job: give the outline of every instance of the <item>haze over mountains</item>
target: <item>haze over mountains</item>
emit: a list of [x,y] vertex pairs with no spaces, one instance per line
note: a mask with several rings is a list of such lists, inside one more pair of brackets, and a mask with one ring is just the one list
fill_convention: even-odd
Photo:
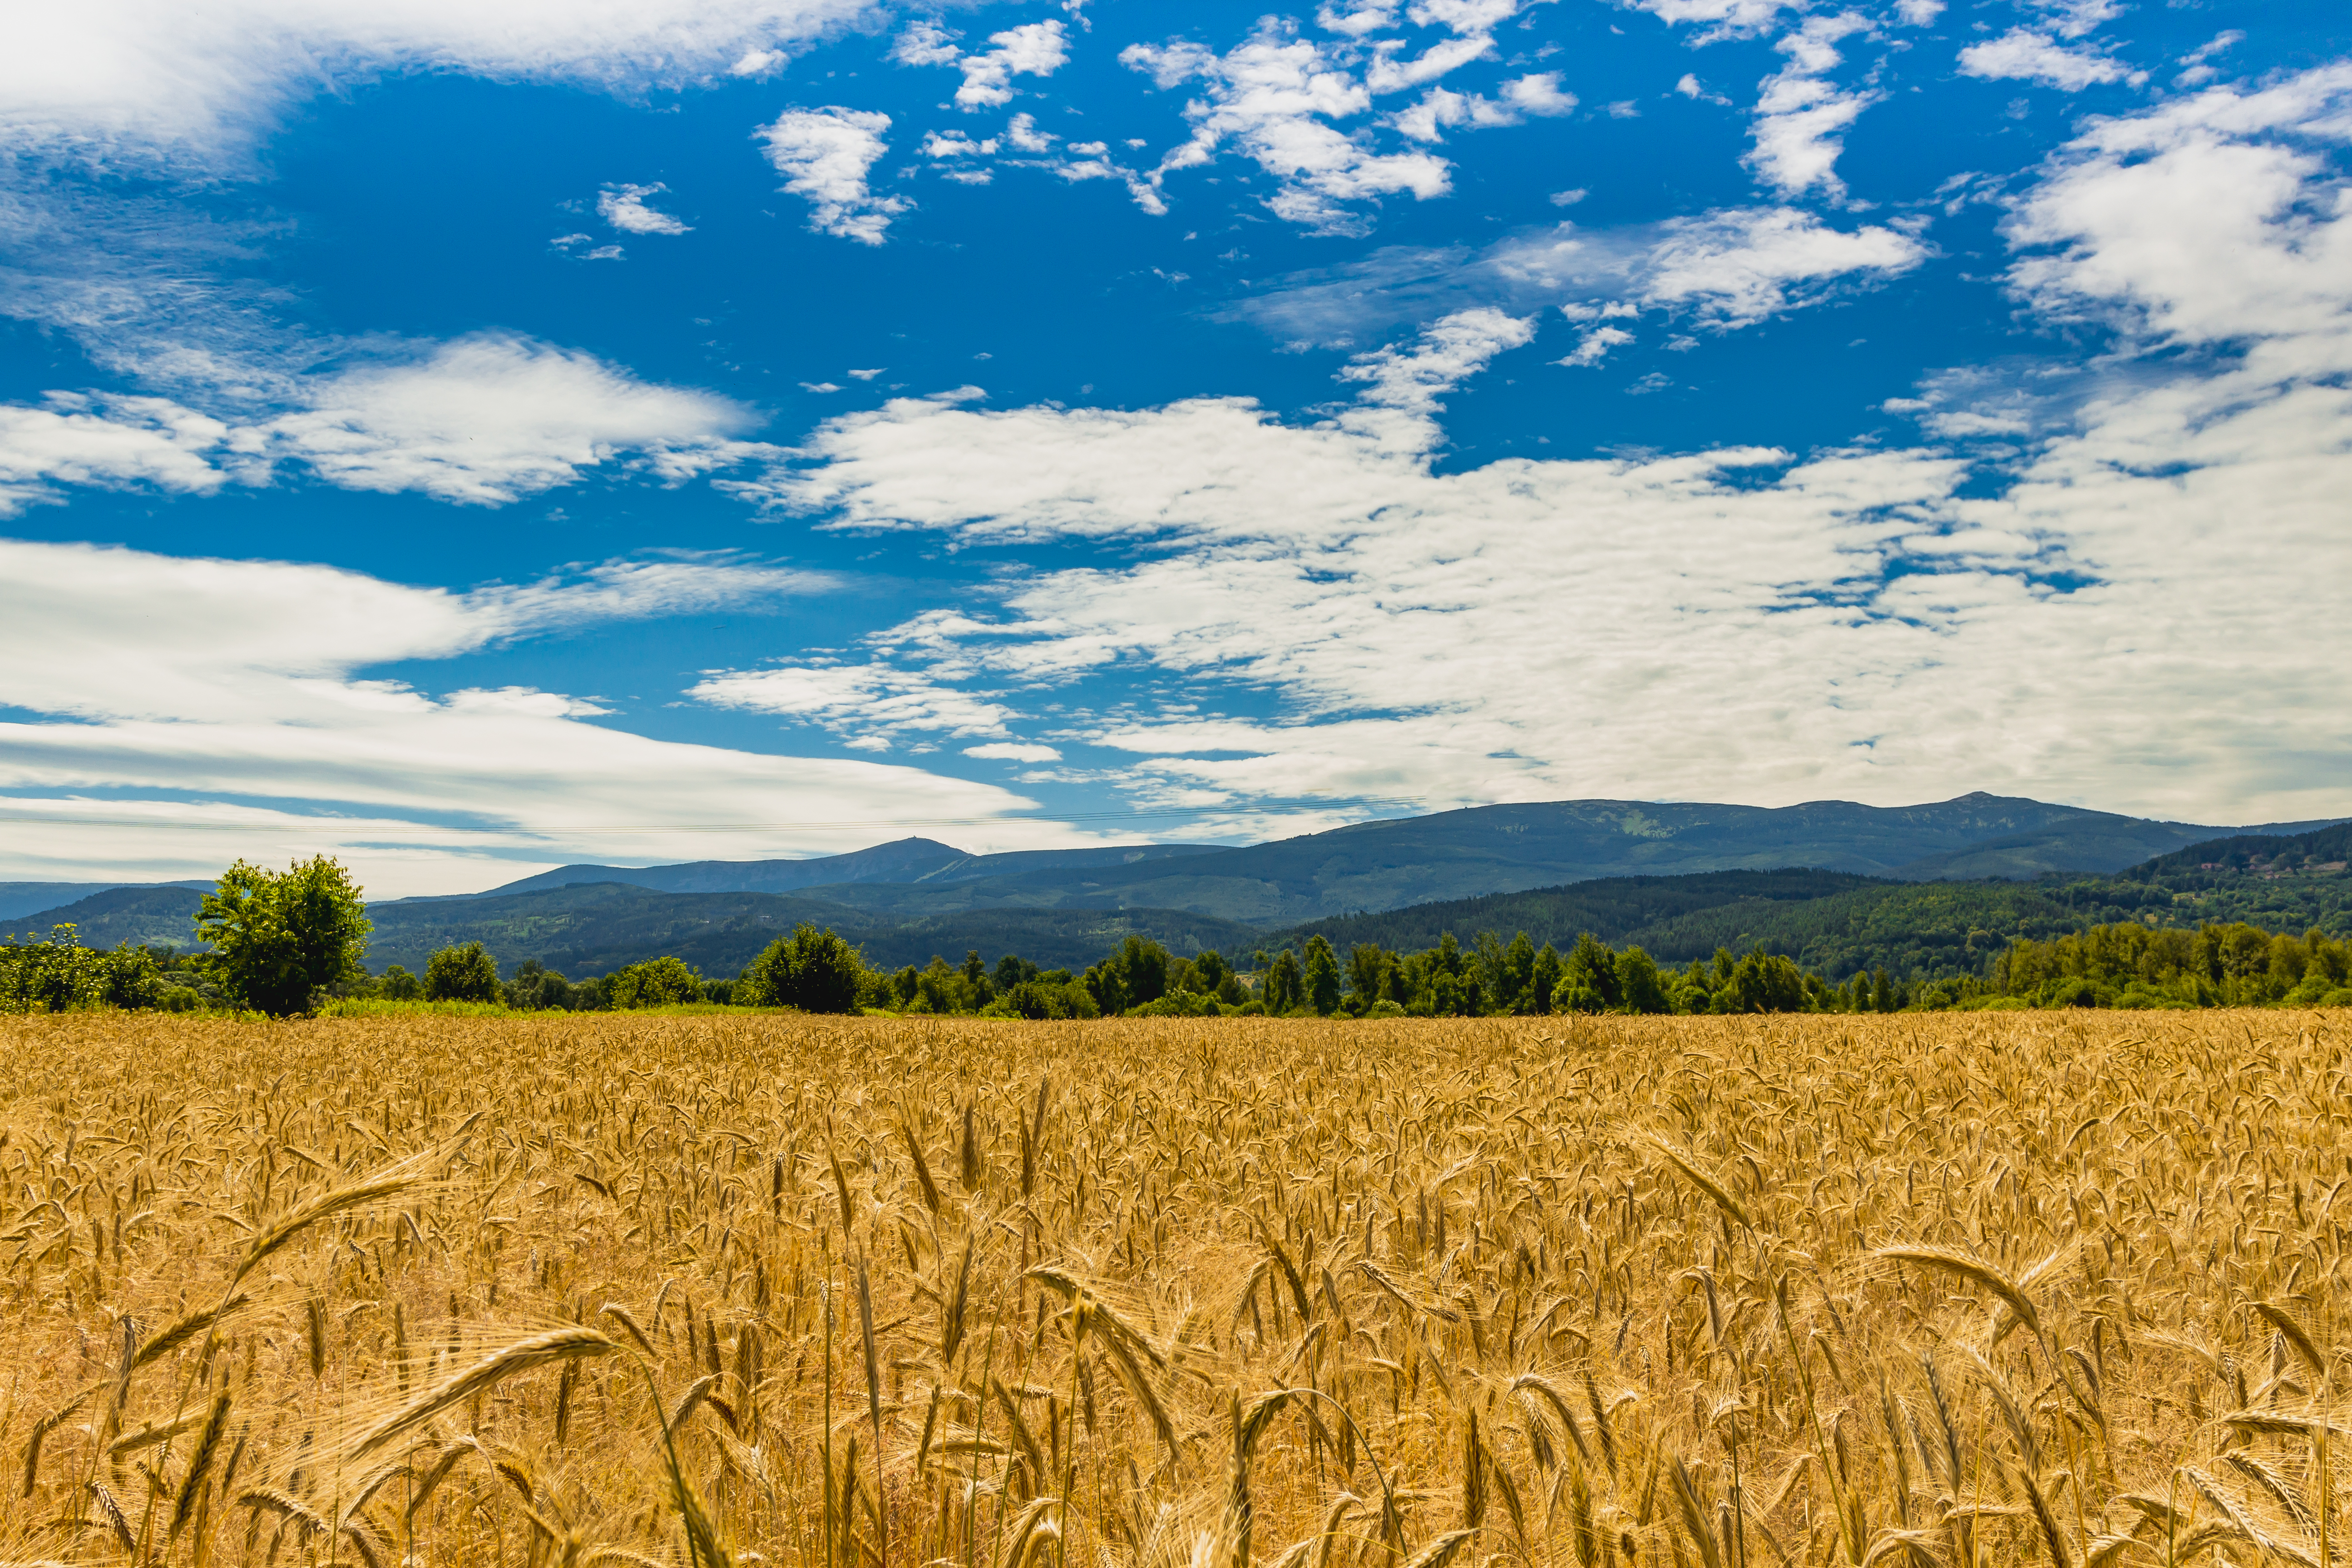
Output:
[[[1649,930],[1654,921],[1734,904],[1757,911],[1835,896],[1877,900],[1864,885],[2030,879],[2053,873],[2113,873],[2211,839],[2302,833],[2326,822],[2229,827],[2159,822],[1979,793],[1948,801],[1894,809],[1829,801],[1788,807],[1589,801],[1491,806],[1365,824],[1254,846],[1142,845],[979,856],[916,837],[832,858],[638,867],[564,866],[480,894],[377,902],[369,963],[416,966],[438,945],[481,939],[508,967],[530,956],[577,976],[661,952],[679,955],[711,973],[731,973],[781,931],[803,920],[835,927],[883,964],[921,963],[932,953],[1017,952],[1046,966],[1082,967],[1129,933],[1154,938],[1178,952],[1244,952],[1310,924],[1337,937],[1356,928],[1417,931],[1427,921],[1381,915],[1427,905],[1430,921],[1496,920]],[[87,942],[189,945],[198,895],[190,885],[105,889],[20,919],[33,931],[72,920]],[[1588,892],[1539,896],[1524,909],[1509,895],[1602,881]],[[0,885],[0,910],[21,907],[33,884]],[[1802,868],[1809,875],[1753,880],[1751,874]],[[1703,940],[1696,926],[1668,946]]]

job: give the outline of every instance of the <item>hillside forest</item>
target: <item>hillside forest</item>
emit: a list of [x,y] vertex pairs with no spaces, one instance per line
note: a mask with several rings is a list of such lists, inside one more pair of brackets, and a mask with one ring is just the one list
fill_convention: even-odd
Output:
[[[1131,934],[1083,970],[1042,967],[1016,953],[881,968],[839,932],[804,921],[730,976],[708,976],[676,955],[657,955],[575,981],[528,958],[507,973],[479,941],[435,951],[418,974],[397,963],[372,972],[364,963],[371,924],[359,891],[338,863],[320,857],[280,873],[238,862],[204,899],[197,923],[203,952],[125,944],[108,951],[82,945],[72,925],[0,944],[0,1010],[23,1013],[101,1008],[344,1014],[413,1007],[594,1011],[674,1007],[790,1008],[810,1013],[1051,1019],[1144,1016],[1467,1017],[1556,1014],[1875,1013],[2076,1006],[2145,1008],[2352,1005],[2352,942],[2315,925],[2300,936],[2239,921],[2182,928],[2137,917],[1977,945],[1987,933],[1974,923],[1956,952],[1915,941],[1921,962],[1903,969],[1820,962],[1824,936],[1910,909],[1912,935],[1934,936],[1918,915],[1996,897],[2049,898],[1940,883],[1902,889],[1903,899],[1866,886],[1802,900],[1813,934],[1729,945],[1676,965],[1635,942],[1617,946],[1585,930],[1566,944],[1480,929],[1465,945],[1450,929],[1423,948],[1392,948],[1363,936],[1340,948],[1323,929],[1230,958],[1213,948],[1182,956],[1150,938]],[[1729,931],[1776,901],[1768,894],[1720,907],[1667,913],[1655,926]],[[1391,927],[1428,914],[1410,910],[1326,925]],[[1495,907],[1539,895],[1461,901]],[[2198,860],[2189,876],[2233,869]]]

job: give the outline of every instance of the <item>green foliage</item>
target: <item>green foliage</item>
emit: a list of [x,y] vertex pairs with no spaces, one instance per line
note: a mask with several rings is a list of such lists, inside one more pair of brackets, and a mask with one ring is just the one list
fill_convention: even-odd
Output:
[[547,969],[538,959],[530,959],[519,966],[513,978],[506,983],[502,990],[508,1006],[520,1010],[573,1010],[604,1003],[609,993],[607,984],[598,984],[593,992],[572,984],[562,974]]
[[876,987],[860,952],[834,931],[803,921],[788,939],[779,938],[745,969],[736,984],[734,999],[739,1005],[793,1007],[807,1013],[845,1014],[858,1011],[861,996]]
[[93,950],[80,945],[75,925],[65,923],[55,926],[48,940],[36,942],[29,936],[0,943],[0,1013],[62,1012],[100,1007],[144,1008],[163,1005],[166,992],[152,954],[142,949]]
[[1991,994],[2022,999],[2036,1006],[2192,1006],[2341,1005],[2352,1003],[2352,945],[2315,929],[2300,939],[2242,923],[2208,925],[2195,931],[2162,930],[2131,923],[2104,925],[2047,942],[2017,942],[2000,956],[1991,977]]
[[1277,1016],[1285,1015],[1302,1005],[1305,999],[1303,973],[1297,955],[1286,948],[1275,956],[1265,970],[1260,998],[1267,1014]]
[[318,856],[278,873],[239,860],[222,875],[215,892],[204,896],[197,916],[197,934],[214,948],[210,967],[229,997],[243,1005],[280,1017],[310,1009],[315,993],[362,976],[361,961],[371,928],[360,890],[335,859]]
[[375,994],[383,1000],[403,1002],[421,1000],[424,996],[424,981],[399,964],[392,964],[375,980]]
[[1305,1001],[1318,1016],[1328,1016],[1339,1009],[1342,990],[1338,962],[1330,943],[1319,933],[1309,938],[1306,945],[1302,972],[1302,983]]
[[479,942],[442,948],[430,956],[423,981],[425,1000],[485,1003],[501,1003],[504,999],[495,962]]
[[701,977],[685,963],[674,957],[661,957],[617,969],[604,977],[604,995],[608,1007],[622,1010],[699,1003],[706,999]]
[[1129,936],[1109,955],[1086,971],[1081,979],[1103,1016],[1113,1016],[1155,1001],[1167,993],[1173,957],[1160,943],[1137,936]]

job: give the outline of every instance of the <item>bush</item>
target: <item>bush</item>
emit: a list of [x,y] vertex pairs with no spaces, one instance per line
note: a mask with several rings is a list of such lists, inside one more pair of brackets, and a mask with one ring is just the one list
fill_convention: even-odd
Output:
[[703,999],[700,977],[691,967],[674,956],[666,956],[625,966],[604,976],[604,991],[608,1005],[616,1010],[697,1003]]
[[108,1006],[130,1008],[157,1006],[163,988],[151,956],[143,950],[122,949],[108,952],[81,947],[72,923],[55,926],[48,941],[0,943],[0,1012],[56,1012]]
[[[1189,992],[1171,992],[1153,1001],[1129,1010],[1127,1016],[1148,1017],[1169,1016],[1186,1017],[1220,1016],[1223,1011],[1213,996]],[[1317,1016],[1314,1008],[1310,1005],[1304,1008],[1305,1016]]]
[[500,1003],[504,1000],[496,964],[479,942],[438,949],[428,960],[423,986],[425,1000]]
[[1093,996],[1083,984],[1073,983],[1053,984],[1035,979],[1015,984],[982,1010],[982,1016],[1015,1017],[1035,1020],[1051,1019],[1089,1018],[1100,1016],[1100,1010]]
[[780,938],[742,971],[733,990],[737,1005],[794,1007],[807,1013],[846,1014],[858,1012],[860,994],[871,984],[861,952],[830,929],[802,922],[789,939]]
[[1407,1016],[1405,1008],[1393,1000],[1384,999],[1372,1005],[1362,1016],[1367,1018],[1395,1018]]

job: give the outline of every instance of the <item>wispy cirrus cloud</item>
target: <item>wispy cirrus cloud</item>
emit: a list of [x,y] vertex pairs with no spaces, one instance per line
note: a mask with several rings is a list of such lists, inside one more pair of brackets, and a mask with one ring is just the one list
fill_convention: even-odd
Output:
[[1734,330],[1832,298],[1841,289],[1878,286],[1918,267],[1931,253],[1918,236],[1884,224],[1840,229],[1809,210],[1780,205],[1721,210],[1658,223],[1589,228],[1569,224],[1509,237],[1478,250],[1391,249],[1346,267],[1293,276],[1223,311],[1227,318],[1249,321],[1279,339],[1305,345],[1351,346],[1360,337],[1482,303],[1514,312],[1558,306],[1580,320],[1664,313],[1712,330]]

